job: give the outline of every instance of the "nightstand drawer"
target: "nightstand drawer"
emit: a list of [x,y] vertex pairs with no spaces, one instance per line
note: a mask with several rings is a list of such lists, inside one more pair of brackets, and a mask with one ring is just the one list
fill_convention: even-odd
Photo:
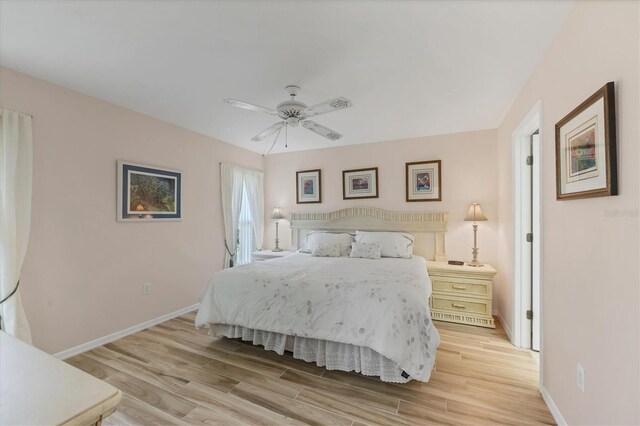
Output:
[[451,312],[455,312],[471,314],[491,315],[491,300],[473,299],[468,299],[443,296],[434,294],[431,298],[431,308],[435,310],[445,310]]
[[433,291],[442,293],[443,292],[461,295],[468,295],[484,297],[491,297],[489,283],[476,283],[465,281],[446,278],[444,279],[437,277],[432,277],[432,281]]

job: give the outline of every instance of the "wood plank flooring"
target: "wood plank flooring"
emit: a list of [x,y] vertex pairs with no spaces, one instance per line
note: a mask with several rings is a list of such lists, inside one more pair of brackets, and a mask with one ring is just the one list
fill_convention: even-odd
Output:
[[66,360],[70,364],[112,384],[123,392],[123,399],[116,412],[105,421],[104,425],[275,425],[302,424],[325,425],[410,425],[425,424],[460,425],[495,424],[555,424],[538,391],[538,365],[531,352],[512,347],[499,323],[494,330],[435,321],[443,342],[437,352],[436,365],[429,383],[392,384],[353,373],[326,370],[313,364],[265,351],[261,347],[239,341],[211,337],[194,328],[194,312],[121,339]]

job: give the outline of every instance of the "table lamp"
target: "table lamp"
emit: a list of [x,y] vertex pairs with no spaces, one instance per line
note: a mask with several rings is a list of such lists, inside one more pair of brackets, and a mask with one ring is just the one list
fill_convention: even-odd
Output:
[[278,235],[279,229],[278,231],[279,220],[285,219],[285,216],[283,215],[279,206],[275,206],[273,210],[271,217],[271,219],[275,221],[276,227],[275,247],[274,247],[272,251],[275,252],[279,252],[283,251],[279,246],[279,239]]
[[467,264],[470,266],[477,267],[484,266],[478,262],[477,257],[479,250],[477,246],[477,221],[485,221],[489,220],[483,214],[479,203],[473,203],[470,207],[468,212],[463,221],[473,221],[474,242],[474,246],[472,250],[473,256],[473,261]]

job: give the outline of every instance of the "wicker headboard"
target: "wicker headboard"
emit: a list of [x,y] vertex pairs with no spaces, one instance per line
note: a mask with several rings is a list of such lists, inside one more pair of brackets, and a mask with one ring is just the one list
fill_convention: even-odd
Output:
[[[448,222],[448,212],[395,212],[369,207],[356,207],[343,209],[334,212],[324,213],[291,213],[290,218],[290,226],[292,234],[292,246],[299,249],[299,243],[304,241],[307,233],[313,230],[319,230],[353,232],[357,230],[368,231],[392,231],[413,233],[416,237],[414,252],[431,260],[446,261],[445,238]],[[435,234],[434,250],[429,250],[427,242],[418,234]]]

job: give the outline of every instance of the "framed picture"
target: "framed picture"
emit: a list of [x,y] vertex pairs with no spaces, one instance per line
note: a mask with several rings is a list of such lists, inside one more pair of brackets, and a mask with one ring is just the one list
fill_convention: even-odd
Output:
[[343,176],[343,200],[353,199],[378,198],[378,167],[371,168],[350,170],[346,170],[342,172]]
[[181,171],[121,161],[118,161],[117,221],[130,222],[168,220],[181,220]]
[[406,163],[406,202],[438,201],[442,201],[442,193],[441,186],[442,182],[441,175],[441,160],[435,160],[433,161],[426,161]]
[[618,195],[617,178],[616,129],[614,83],[609,82],[556,124],[555,128],[556,150],[556,179],[557,199],[561,200]]
[[296,171],[296,180],[297,204],[316,203],[322,203],[321,192],[321,170],[317,169],[316,170]]

